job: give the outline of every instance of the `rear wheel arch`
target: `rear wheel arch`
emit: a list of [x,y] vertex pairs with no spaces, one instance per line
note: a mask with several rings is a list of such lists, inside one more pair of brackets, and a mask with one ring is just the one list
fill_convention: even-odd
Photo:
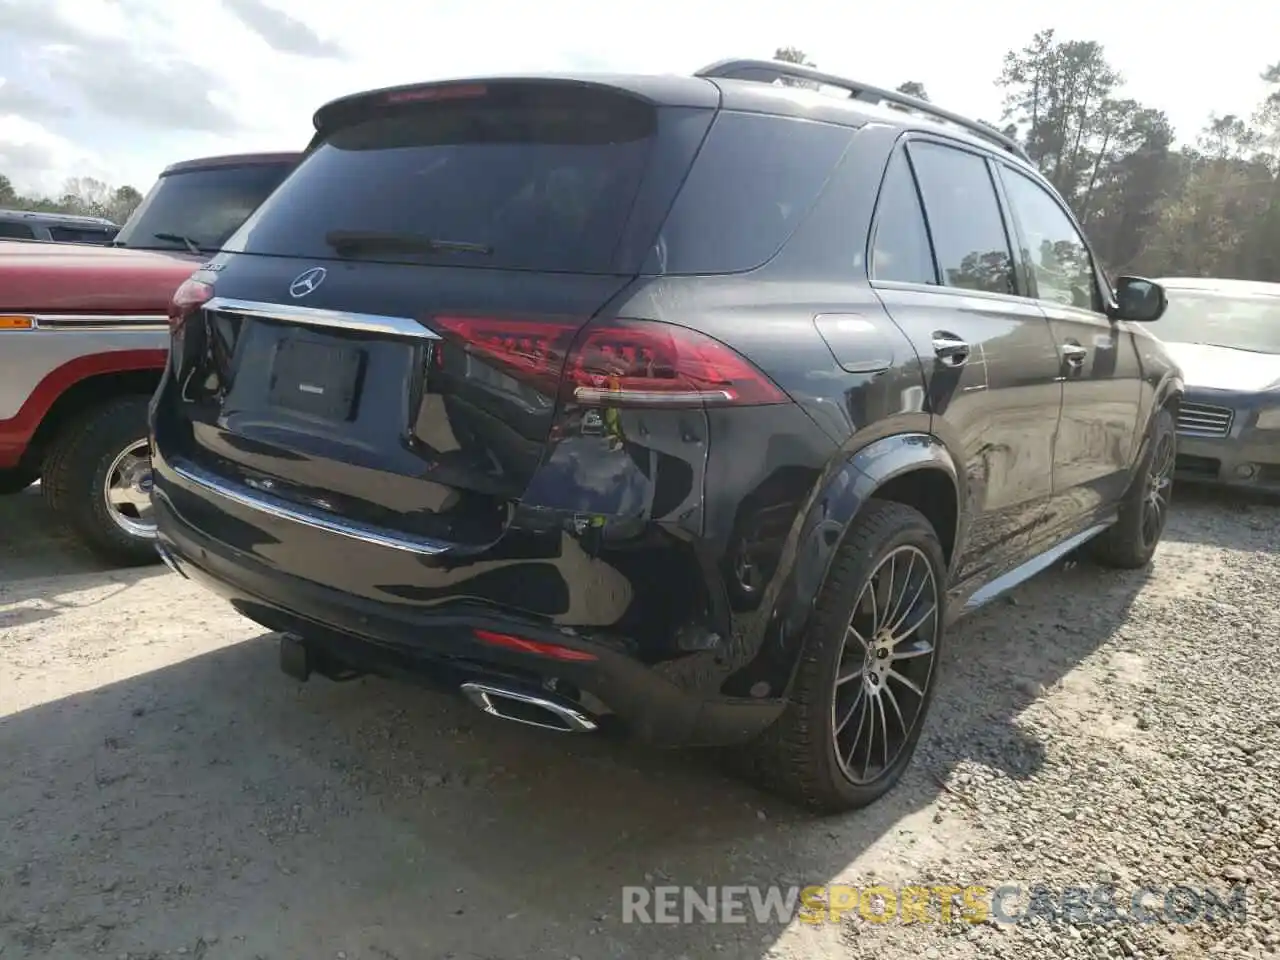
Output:
[[147,508],[134,499],[149,491],[150,466],[146,432],[148,400],[145,394],[131,392],[106,396],[102,401],[83,408],[54,434],[43,463],[42,494],[52,513],[98,556],[112,565],[133,566],[157,563],[160,559],[153,546],[154,530]]
[[23,465],[32,470],[43,470],[45,458],[57,438],[64,430],[94,408],[118,397],[131,396],[151,396],[161,381],[163,369],[142,368],[90,375],[74,382],[58,395],[41,420],[29,444],[23,459]]
[[[949,565],[963,536],[963,520],[961,506],[965,501],[965,478],[957,460],[943,440],[933,434],[912,432],[891,435],[875,441],[858,451],[849,463],[866,480],[858,511],[872,498],[902,503],[920,511],[934,527]],[[848,518],[846,529],[856,519],[856,513]]]
[[787,552],[793,558],[772,616],[760,620],[761,626],[770,622],[782,628],[778,640],[785,673],[777,677],[777,689],[789,688],[793,680],[799,646],[815,602],[829,580],[835,558],[871,502],[889,500],[918,509],[934,527],[948,565],[963,537],[963,519],[958,505],[964,504],[964,481],[948,448],[935,436],[922,432],[905,432],[882,436],[851,453],[844,452],[831,464],[803,512]]
[[952,562],[959,532],[959,501],[955,475],[939,465],[925,464],[894,475],[875,489],[872,495],[874,499],[900,503],[914,508],[926,517],[937,535],[948,565]]

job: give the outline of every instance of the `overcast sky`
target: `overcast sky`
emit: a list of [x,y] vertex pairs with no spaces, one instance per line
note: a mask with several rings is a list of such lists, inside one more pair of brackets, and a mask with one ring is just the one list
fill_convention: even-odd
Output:
[[874,4],[793,0],[763,4],[699,0],[367,0],[0,0],[0,169],[22,190],[56,190],[68,175],[88,175],[147,189],[163,165],[211,153],[301,148],[308,140],[313,110],[333,96],[393,83],[498,72],[600,70],[683,73],[728,56],[768,57],[780,45],[801,47],[823,68],[887,87],[912,79],[923,82],[936,102],[985,119],[999,119],[1001,98],[993,83],[1006,50],[1024,45],[1035,31],[1052,25],[1062,38],[1097,39],[1127,79],[1126,94],[1167,111],[1182,138],[1191,139],[1210,112],[1249,114],[1263,94],[1258,73],[1280,58],[1280,3],[1243,0],[1175,3],[1150,0],[1080,0],[1074,3],[932,0]]

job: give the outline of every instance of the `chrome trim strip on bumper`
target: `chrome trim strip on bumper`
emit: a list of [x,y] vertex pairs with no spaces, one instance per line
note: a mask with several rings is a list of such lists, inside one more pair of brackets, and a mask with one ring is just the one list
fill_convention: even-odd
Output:
[[33,325],[30,329],[42,330],[63,329],[108,329],[113,330],[139,328],[152,329],[159,327],[167,327],[168,319],[166,315],[160,314],[125,315],[37,314],[25,314],[31,317]]
[[171,462],[167,465],[178,477],[197,487],[238,505],[278,519],[293,522],[314,529],[371,545],[427,556],[437,556],[449,552],[451,545],[437,540],[396,533],[358,522],[332,517],[306,510],[280,497],[247,489],[187,462]]
[[439,336],[412,318],[370,314],[306,307],[289,304],[252,301],[215,297],[202,306],[205,311],[230,313],[243,316],[296,324],[430,340],[439,340]]

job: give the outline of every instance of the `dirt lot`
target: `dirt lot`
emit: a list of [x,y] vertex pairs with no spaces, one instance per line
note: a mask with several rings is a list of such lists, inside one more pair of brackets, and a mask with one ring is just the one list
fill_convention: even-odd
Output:
[[[941,686],[917,761],[901,787],[869,811],[816,821],[719,774],[701,757],[652,753],[607,742],[543,734],[492,721],[456,699],[373,680],[299,685],[276,671],[273,638],[165,570],[103,571],[55,534],[33,494],[0,501],[0,959],[23,957],[394,958],[822,958],[1271,956],[1280,954],[1280,669],[1280,508],[1181,492],[1171,528],[1151,570],[1122,576],[1081,564],[1053,570],[968,621],[952,635]],[[622,885],[874,883],[1117,885],[1122,903],[1142,884],[1159,892],[1172,885],[1247,890],[1247,918],[1221,924],[876,924],[852,914],[833,924],[622,924]]]

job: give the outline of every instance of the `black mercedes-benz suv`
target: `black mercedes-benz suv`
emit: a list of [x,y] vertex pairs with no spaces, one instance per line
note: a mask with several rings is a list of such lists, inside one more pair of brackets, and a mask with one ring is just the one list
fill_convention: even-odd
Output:
[[900,778],[922,729],[947,623],[1086,543],[1104,564],[1133,568],[1149,561],[1166,521],[1181,382],[1176,366],[1140,323],[1158,319],[1166,303],[1158,283],[1121,277],[1113,291],[1066,206],[1009,138],[930,104],[788,64],[737,60],[689,76],[509,77],[435,83],[358,93],[315,113],[316,134],[300,164],[214,258],[175,294],[169,366],[152,408],[158,546],[173,569],[222,593],[247,617],[281,634],[282,663],[293,676],[373,673],[445,680],[494,716],[576,733],[613,726],[652,743],[732,746],[774,788],[819,810],[869,804]]

